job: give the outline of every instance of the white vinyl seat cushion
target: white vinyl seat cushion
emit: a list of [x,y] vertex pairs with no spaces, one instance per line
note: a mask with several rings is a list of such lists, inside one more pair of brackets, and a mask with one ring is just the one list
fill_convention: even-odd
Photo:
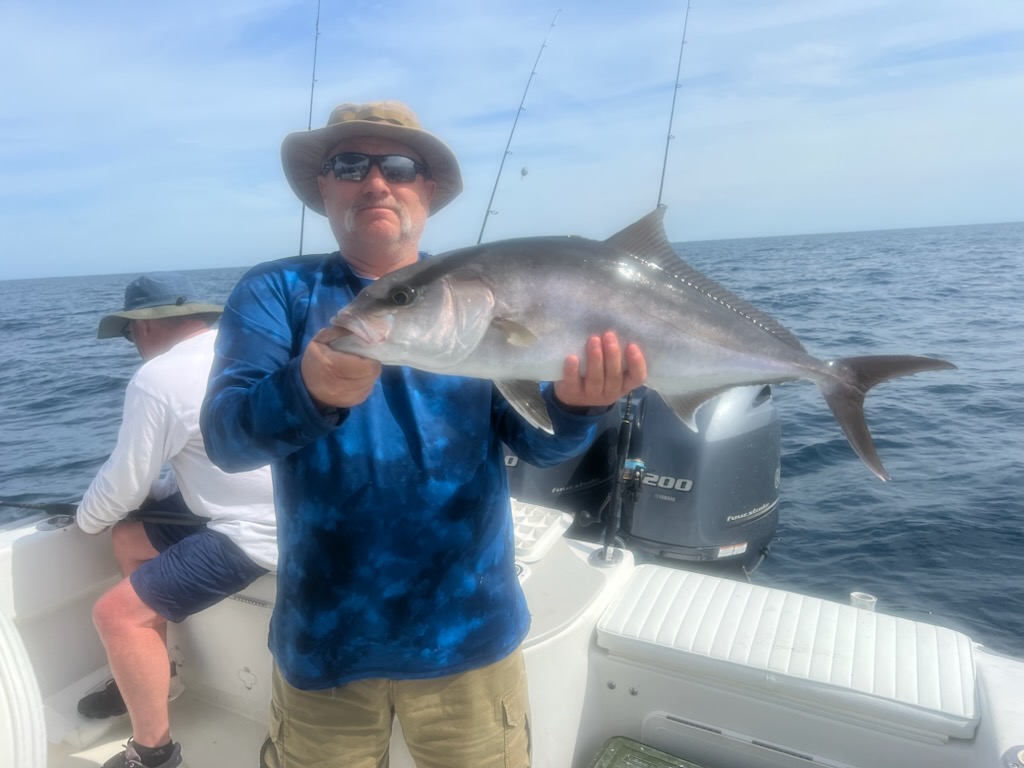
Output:
[[597,626],[597,645],[617,656],[683,673],[715,678],[722,684],[772,691],[773,695],[802,707],[820,707],[851,720],[884,723],[891,728],[924,733],[940,739],[972,737],[979,721],[972,640],[955,630],[781,590],[686,571],[642,564],[604,613]]

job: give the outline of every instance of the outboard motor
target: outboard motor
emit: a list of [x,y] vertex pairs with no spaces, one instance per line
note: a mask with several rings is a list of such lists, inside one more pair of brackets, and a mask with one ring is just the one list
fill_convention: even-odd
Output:
[[[603,520],[610,501],[615,473],[618,435],[624,409],[620,406],[611,408],[598,424],[595,440],[584,453],[555,466],[541,469],[522,461],[506,449],[505,462],[508,475],[511,496],[520,501],[555,509],[571,514],[574,518],[573,529],[588,527]],[[592,535],[597,536],[600,532],[595,525]]]
[[[619,537],[636,555],[668,563],[753,569],[762,559],[777,528],[782,430],[769,386],[736,387],[703,405],[696,413],[697,433],[685,427],[656,392],[641,389],[633,395],[635,416],[623,480],[625,489]],[[614,478],[619,470],[616,451],[623,404],[604,417],[593,446],[581,456],[552,468],[538,469],[509,455],[506,459],[512,496],[520,501],[559,509],[573,514],[575,521],[568,535],[603,542]]]

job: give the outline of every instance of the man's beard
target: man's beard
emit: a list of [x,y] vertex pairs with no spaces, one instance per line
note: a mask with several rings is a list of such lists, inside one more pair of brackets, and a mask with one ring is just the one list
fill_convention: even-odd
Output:
[[360,199],[348,209],[345,215],[345,230],[351,234],[356,234],[356,216],[365,207],[384,207],[393,211],[399,219],[400,228],[394,242],[399,243],[407,242],[416,236],[411,218],[405,206],[396,200],[392,200],[385,203],[381,203],[367,199]]

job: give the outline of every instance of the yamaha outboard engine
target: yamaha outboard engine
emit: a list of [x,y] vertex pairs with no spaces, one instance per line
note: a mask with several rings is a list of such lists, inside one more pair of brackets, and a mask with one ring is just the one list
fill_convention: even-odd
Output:
[[[777,528],[781,447],[779,418],[768,385],[734,388],[703,405],[696,413],[697,433],[683,425],[659,395],[646,389],[634,394],[635,417],[623,479],[625,489],[619,537],[636,555],[668,563],[711,566],[726,565],[751,569],[762,559]],[[506,459],[512,496],[520,501],[560,509],[575,516],[570,535],[602,542],[616,473],[620,470],[616,453],[623,408],[621,404],[603,419],[593,446],[581,456],[552,468],[537,469],[510,455]]]

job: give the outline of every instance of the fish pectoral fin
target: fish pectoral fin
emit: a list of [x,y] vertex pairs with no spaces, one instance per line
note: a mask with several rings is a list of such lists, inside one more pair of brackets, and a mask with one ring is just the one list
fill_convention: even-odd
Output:
[[515,410],[533,427],[540,429],[549,434],[554,434],[553,426],[542,396],[539,383],[535,381],[521,380],[495,380],[494,384],[498,390]]
[[658,392],[659,395],[683,423],[694,432],[698,431],[695,419],[695,414],[699,407],[711,399],[734,387],[727,386],[691,392],[681,395],[668,395]]
[[533,345],[537,340],[536,335],[524,326],[514,321],[504,318],[494,318],[492,321],[492,326],[498,329],[505,338],[508,343],[514,346],[522,348],[527,348]]

